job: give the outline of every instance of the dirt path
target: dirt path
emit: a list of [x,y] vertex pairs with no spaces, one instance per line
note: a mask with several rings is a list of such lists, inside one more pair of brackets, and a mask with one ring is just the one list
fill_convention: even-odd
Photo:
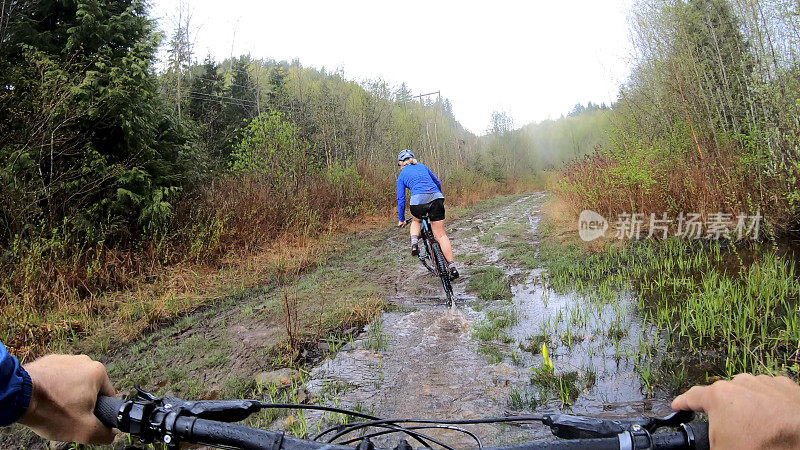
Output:
[[[337,396],[329,404],[362,408],[382,417],[427,418],[472,418],[529,412],[558,411],[565,407],[561,398],[547,388],[547,381],[532,382],[532,378],[543,362],[538,350],[542,342],[548,342],[557,373],[574,385],[569,407],[573,412],[612,416],[668,412],[666,401],[646,398],[634,364],[616,354],[619,347],[634,353],[642,329],[630,303],[591,308],[587,300],[568,295],[559,295],[542,286],[535,261],[542,194],[533,194],[460,218],[449,225],[457,259],[465,267],[463,279],[455,285],[458,306],[454,311],[444,306],[438,283],[409,257],[401,254],[394,294],[388,299],[402,310],[384,313],[365,334],[311,370],[311,380],[305,385],[313,397],[326,398],[334,385]],[[488,445],[549,438],[549,430],[533,427],[483,425],[470,427]],[[475,296],[484,294],[485,287],[469,280],[489,267],[494,267],[506,275],[510,289],[504,299],[486,300]],[[627,331],[612,344],[606,337],[604,322],[619,316]],[[449,432],[430,433],[462,448],[475,445],[468,436]],[[565,339],[561,330],[570,326],[569,314],[584,316]],[[324,418],[314,414],[305,416],[311,429],[320,429]],[[405,236],[391,239],[389,243],[406,249]],[[377,345],[382,341],[375,336],[385,336],[385,345]],[[496,322],[496,317],[507,318],[506,323]],[[384,441],[394,446],[396,438]],[[590,311],[599,311],[595,318]]]

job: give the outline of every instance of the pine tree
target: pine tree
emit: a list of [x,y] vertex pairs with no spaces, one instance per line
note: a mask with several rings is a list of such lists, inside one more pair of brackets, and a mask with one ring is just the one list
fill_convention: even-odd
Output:
[[215,62],[210,55],[200,67],[200,73],[191,80],[189,93],[189,115],[199,128],[200,145],[206,149],[207,156],[215,166],[220,167],[227,163],[226,157],[228,153],[227,149],[228,145],[223,114],[225,96],[224,80]]
[[64,224],[79,238],[91,241],[120,239],[131,231],[167,222],[171,213],[166,197],[181,183],[180,155],[185,138],[159,96],[152,65],[158,41],[153,22],[147,18],[145,0],[42,0],[28,4],[19,18],[7,25],[5,41],[0,49],[0,86],[6,86],[0,99],[0,139],[5,143],[0,149],[0,190],[4,192],[0,207],[0,219],[4,222],[0,236],[0,242],[19,232],[33,232],[29,224],[43,221],[45,230]]
[[286,79],[287,75],[286,70],[283,66],[278,65],[271,68],[269,72],[269,76],[268,80],[269,90],[267,98],[269,107],[275,110],[285,112],[287,103],[288,96],[286,84]]

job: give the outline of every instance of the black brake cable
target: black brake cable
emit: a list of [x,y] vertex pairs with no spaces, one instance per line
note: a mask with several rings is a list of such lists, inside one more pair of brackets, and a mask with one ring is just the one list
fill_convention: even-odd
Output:
[[[489,423],[520,422],[544,422],[544,415],[531,415],[529,416],[517,416],[495,417],[472,419],[445,419],[441,420],[429,419],[373,419],[369,422],[360,422],[354,425],[364,424],[401,423],[445,424],[450,425],[480,424]],[[342,426],[335,426],[327,429],[318,434],[315,438],[316,439],[340,428]]]
[[[383,419],[357,423],[342,429],[341,426],[337,427],[332,427],[317,435],[314,440],[332,431],[338,431],[335,435],[329,438],[327,442],[332,443],[340,437],[362,428],[373,426],[381,426],[386,424],[411,423],[415,423],[439,425],[453,425],[472,424],[493,423],[516,422],[529,422],[533,421],[542,422],[545,416],[539,415],[534,415],[530,416],[515,416],[472,419],[448,420],[418,419]],[[443,445],[439,442],[433,441],[438,444]]]
[[341,436],[350,432],[364,427],[376,425],[407,423],[436,424],[455,425],[493,423],[514,422],[541,422],[545,419],[543,415],[533,415],[529,416],[515,416],[472,419],[448,420],[418,419],[383,419],[361,422],[354,424],[343,430],[341,426],[331,427],[323,431],[314,437],[314,441],[333,431],[339,431],[336,435],[328,440],[329,443]]
[[259,402],[259,406],[263,409],[271,408],[278,409],[299,409],[316,410],[339,413],[341,414],[372,420],[381,420],[380,418],[366,414],[339,408],[316,405],[290,404],[288,403],[273,403]]
[[[335,443],[332,441],[340,437],[349,434],[360,429],[368,427],[386,428],[394,431],[391,432],[402,432],[414,438],[419,442],[423,441],[420,439],[425,439],[438,445],[445,449],[454,450],[452,447],[428,435],[417,432],[403,426],[392,423],[370,423],[372,424],[362,426],[361,424],[365,424],[368,422],[362,422],[344,426],[340,425],[333,428],[342,430],[326,442],[330,444]],[[426,449],[430,447],[427,443],[423,443]],[[318,435],[311,439],[317,441]],[[363,439],[363,435],[357,439],[358,440]]]
[[[419,425],[421,426],[405,427],[409,430],[428,429],[445,429],[460,432],[468,435],[476,441],[479,449],[483,448],[482,442],[478,436],[474,433],[462,428],[446,425]],[[390,428],[390,429],[375,432],[359,437],[350,439],[346,441],[338,443],[336,444],[347,445],[363,439],[376,437],[401,431],[402,430],[395,430]]]
[[[316,405],[288,404],[289,403],[273,403],[259,402],[259,406],[263,409],[271,408],[276,409],[300,409],[324,411],[331,412],[377,421],[382,420],[377,417],[349,410],[339,408]],[[410,431],[406,428],[400,425],[394,424],[387,424],[387,428],[391,427],[398,432],[402,432],[408,435],[425,447],[429,447],[427,439],[446,448],[451,448],[424,434]],[[315,441],[321,436],[327,433],[327,429],[325,433],[319,434],[311,439]],[[342,425],[330,428],[329,430],[335,430]]]

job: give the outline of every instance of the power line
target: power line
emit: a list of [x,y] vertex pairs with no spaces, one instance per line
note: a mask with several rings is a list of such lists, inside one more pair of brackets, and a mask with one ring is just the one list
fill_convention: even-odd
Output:
[[[256,90],[258,86],[254,85],[248,86],[242,85],[240,84],[230,83],[226,85],[229,86],[235,86],[244,88],[252,90]],[[217,80],[199,76],[194,76],[193,79],[200,79],[210,81],[218,82],[222,82],[223,85],[225,85],[225,81],[221,79]]]
[[207,100],[212,100],[216,99],[221,100],[228,100],[230,101],[250,104],[244,106],[255,106],[257,102],[249,100],[230,97],[222,96],[211,94],[195,91],[188,91],[189,94],[193,94],[199,96],[205,96]]

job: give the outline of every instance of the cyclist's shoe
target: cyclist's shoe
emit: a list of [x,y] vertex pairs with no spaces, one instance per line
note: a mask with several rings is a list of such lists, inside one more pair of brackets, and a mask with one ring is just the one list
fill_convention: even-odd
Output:
[[419,254],[419,247],[417,243],[415,243],[411,245],[411,252],[412,256],[418,256]]
[[450,275],[450,279],[453,280],[459,278],[459,273],[456,267],[455,266],[451,266],[449,267]]

